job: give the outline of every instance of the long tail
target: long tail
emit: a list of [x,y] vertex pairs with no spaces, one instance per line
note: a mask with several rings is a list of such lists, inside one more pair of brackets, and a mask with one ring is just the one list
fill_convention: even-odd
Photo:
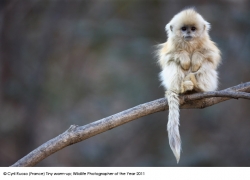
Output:
[[180,117],[179,110],[179,99],[178,94],[172,91],[167,91],[166,95],[168,100],[169,110],[168,122],[167,127],[169,139],[169,143],[172,150],[176,158],[178,164],[180,157],[181,145],[181,141],[179,131],[179,115]]

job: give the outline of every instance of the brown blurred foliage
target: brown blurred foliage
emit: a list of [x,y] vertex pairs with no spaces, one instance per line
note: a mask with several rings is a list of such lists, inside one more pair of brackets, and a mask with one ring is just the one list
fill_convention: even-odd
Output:
[[[90,0],[0,0],[0,161],[0,166],[9,166],[22,157],[43,143],[66,130],[71,124],[84,125],[142,103],[163,97],[164,93],[158,79],[159,68],[154,57],[154,45],[164,42],[167,38],[164,30],[165,24],[178,12],[185,7],[194,6],[212,26],[211,37],[218,45],[222,51],[223,63],[220,67],[220,89],[236,85],[242,82],[250,81],[250,3],[246,0],[190,0],[186,1],[166,0]],[[111,130],[72,146],[66,148],[42,161],[38,166],[177,166],[176,162],[169,147],[166,129],[167,117],[168,112],[161,112],[140,119]],[[246,100],[231,100],[202,110],[182,110],[180,128],[183,144],[183,149],[179,166],[250,166],[250,102]]]

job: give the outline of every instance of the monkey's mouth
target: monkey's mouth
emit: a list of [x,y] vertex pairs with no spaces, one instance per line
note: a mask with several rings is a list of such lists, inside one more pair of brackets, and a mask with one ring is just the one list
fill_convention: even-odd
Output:
[[190,40],[194,37],[190,36],[185,36],[185,38],[184,36],[185,40],[189,41]]

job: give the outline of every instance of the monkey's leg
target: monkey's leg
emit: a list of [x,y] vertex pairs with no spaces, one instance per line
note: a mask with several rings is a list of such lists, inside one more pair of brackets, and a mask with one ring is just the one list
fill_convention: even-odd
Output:
[[200,68],[204,59],[204,56],[199,52],[194,52],[191,58],[191,71],[194,72],[198,71]]
[[166,88],[164,89],[172,91],[178,94],[181,93],[181,85],[184,79],[185,75],[182,68],[181,68],[179,64],[178,65],[175,61],[171,61],[166,65],[163,70],[160,74],[160,78],[162,82],[162,85]]
[[196,87],[198,92],[199,91],[204,92],[209,91],[213,91],[217,89],[218,81],[218,75],[216,71],[216,70],[213,69],[213,64],[206,61],[206,62],[203,63],[201,68],[195,73],[193,73],[197,82]]

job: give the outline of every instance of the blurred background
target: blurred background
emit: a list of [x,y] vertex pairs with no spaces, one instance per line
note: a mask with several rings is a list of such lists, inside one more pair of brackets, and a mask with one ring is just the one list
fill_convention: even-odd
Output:
[[[0,166],[9,166],[42,144],[68,129],[71,124],[84,125],[143,103],[163,97],[164,91],[158,79],[159,68],[154,57],[154,45],[166,41],[165,25],[174,15],[187,6],[194,6],[212,26],[210,34],[212,39],[217,43],[222,52],[223,62],[219,69],[220,75],[220,83],[219,90],[250,81],[250,3],[246,0],[190,0],[186,1],[174,0],[64,0],[0,0],[0,145]],[[36,166],[177,166],[176,161],[168,144],[166,128],[168,112],[162,112],[144,117],[63,149],[42,161]],[[250,166],[250,101],[244,100],[231,100],[203,109],[181,110],[181,123],[180,130],[183,141],[181,159],[178,166]]]

